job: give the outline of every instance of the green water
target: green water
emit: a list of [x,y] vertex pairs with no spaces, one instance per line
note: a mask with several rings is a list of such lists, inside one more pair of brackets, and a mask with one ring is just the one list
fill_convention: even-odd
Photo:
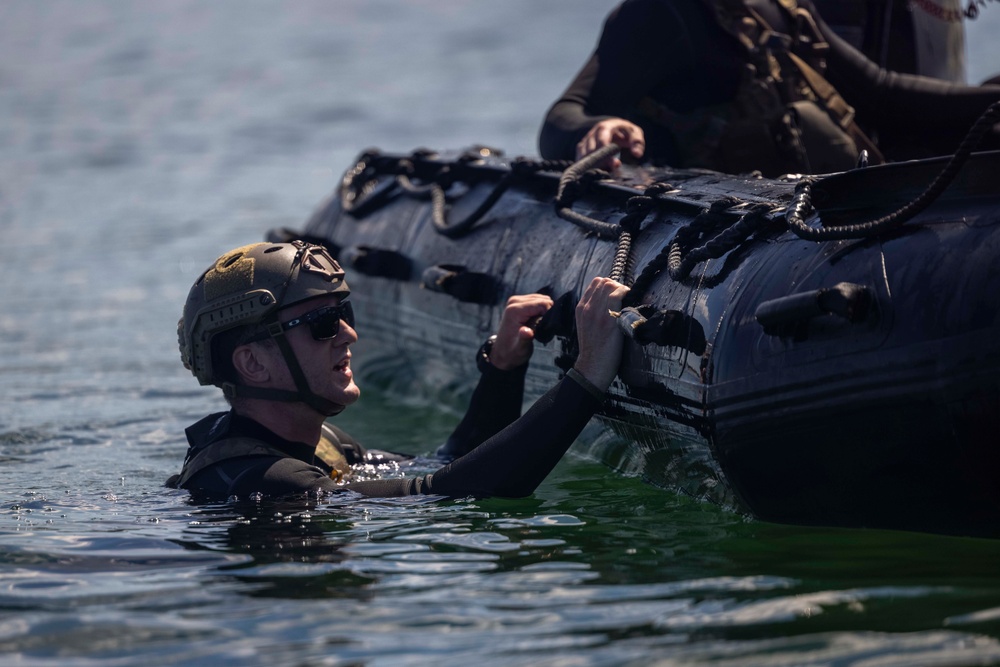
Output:
[[[764,524],[608,470],[574,449],[532,498],[520,500],[366,500],[336,497],[321,503],[252,501],[196,506],[181,492],[164,490],[159,483],[179,463],[177,436],[156,433],[144,422],[95,428],[90,440],[5,443],[18,482],[27,489],[30,477],[61,478],[58,462],[73,457],[72,473],[46,491],[4,492],[0,521],[1,610],[0,651],[30,664],[366,664],[602,665],[606,664],[929,665],[992,664],[1000,659],[1000,590],[995,573],[998,542],[890,532],[792,527]],[[428,453],[456,423],[454,414],[370,390],[341,423],[367,442],[389,443],[412,453]],[[103,436],[123,432],[146,433],[111,446]]]
[[[224,404],[216,389],[199,387],[178,360],[174,328],[191,281],[219,254],[279,226],[300,227],[358,152],[373,144],[389,151],[495,144],[514,154],[531,153],[540,119],[591,49],[611,0],[393,3],[382,0],[140,3],[7,0],[0,11],[0,343],[0,665],[692,665],[967,665],[1000,663],[1000,542],[910,534],[768,525],[616,472],[588,458],[586,444],[576,446],[532,497],[523,500],[331,499],[319,505],[245,502],[203,506],[161,484],[183,461],[185,427]],[[367,445],[425,454],[433,451],[459,419],[456,405],[444,411],[428,393],[387,394],[362,376],[363,399],[338,419]]]

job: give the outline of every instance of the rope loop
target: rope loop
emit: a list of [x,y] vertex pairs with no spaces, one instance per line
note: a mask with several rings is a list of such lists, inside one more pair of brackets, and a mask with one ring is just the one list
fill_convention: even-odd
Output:
[[628,199],[626,203],[626,214],[619,223],[623,230],[632,233],[637,233],[641,224],[652,209],[655,202],[653,198],[643,195],[637,195]]
[[521,156],[516,158],[511,161],[510,166],[511,171],[519,174],[530,175],[542,170],[540,162]]
[[647,196],[655,198],[672,191],[676,188],[671,184],[666,182],[655,182],[647,187],[644,194]]
[[631,215],[639,213],[646,214],[652,207],[655,202],[654,198],[646,195],[636,195],[629,198],[626,203],[626,212]]
[[568,160],[548,160],[536,159],[520,156],[512,160],[509,165],[511,170],[527,175],[548,171],[551,172],[557,171],[562,172],[574,163]]
[[655,204],[654,198],[646,195],[635,195],[626,201],[626,214],[619,222],[620,229],[616,253],[609,277],[626,285],[630,283],[630,274],[632,259],[632,247],[635,239],[638,235],[642,224]]
[[1000,118],[1000,102],[994,102],[974,123],[949,161],[924,191],[911,201],[887,215],[862,223],[824,227],[812,227],[807,221],[819,217],[811,201],[811,189],[815,179],[805,178],[796,186],[795,194],[786,214],[786,221],[790,230],[802,239],[820,241],[866,238],[881,234],[899,227],[930,206],[950,185],[973,151]]
[[349,213],[353,213],[364,199],[366,194],[370,193],[373,184],[377,177],[377,171],[374,166],[374,162],[380,157],[379,151],[373,149],[363,152],[353,167],[347,170],[341,180],[338,194],[342,211]]
[[578,180],[570,181],[560,184],[560,189],[555,200],[556,207],[570,207],[582,193],[583,189],[582,183]]
[[432,222],[436,231],[449,238],[457,238],[465,235],[493,206],[513,183],[522,178],[526,172],[522,171],[511,170],[500,179],[485,200],[471,213],[464,219],[456,223],[449,223],[446,217],[446,198],[443,189],[439,187],[432,192],[433,199]]
[[620,226],[591,218],[572,210],[571,205],[582,193],[584,184],[590,180],[608,177],[607,173],[596,169],[597,165],[621,150],[619,146],[613,144],[603,147],[566,168],[561,176],[555,202],[556,212],[559,217],[579,226],[586,231],[604,239],[616,239],[620,234]]
[[[738,200],[726,198],[713,203],[710,208],[697,216],[688,227],[680,229],[668,247],[668,267],[671,277],[678,282],[687,278],[696,265],[708,259],[717,259],[745,242],[749,236],[770,222],[771,214],[777,209],[768,204],[759,203],[751,206],[735,223],[724,227],[719,224],[725,211],[738,205]],[[717,234],[706,240],[700,246],[692,248],[686,247],[694,238],[702,239],[719,229]]]

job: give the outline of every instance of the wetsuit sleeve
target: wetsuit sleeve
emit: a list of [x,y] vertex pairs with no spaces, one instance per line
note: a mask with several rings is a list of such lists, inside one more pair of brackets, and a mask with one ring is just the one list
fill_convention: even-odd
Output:
[[596,107],[591,105],[593,84],[599,70],[598,58],[595,52],[561,97],[548,111],[539,135],[539,151],[542,158],[556,160],[571,160],[575,158],[576,145],[593,125],[611,116],[595,112]]
[[[965,86],[931,78],[888,71],[881,68],[837,35],[826,25],[810,3],[802,0],[802,4],[812,10],[823,38],[830,44],[827,60],[827,76],[831,83],[856,111],[858,119],[867,127],[878,131],[880,146],[891,160],[950,153],[954,151],[971,126],[990,105],[1000,99],[1000,86]],[[999,134],[995,127],[984,147],[998,147]],[[895,147],[904,152],[914,146],[920,147],[921,154],[893,153]]]
[[739,44],[718,26],[706,3],[695,0],[626,0],[609,15],[594,53],[574,80],[549,111],[538,138],[541,156],[551,159],[574,159],[576,145],[597,122],[612,117],[624,118],[640,126],[644,131],[646,143],[645,160],[672,165],[681,164],[675,138],[669,127],[661,125],[639,112],[641,100],[648,98],[679,113],[722,103],[732,99],[743,72],[744,55]]
[[680,74],[693,68],[693,47],[683,21],[671,3],[651,0],[634,0],[618,6],[607,18],[596,50],[569,86],[548,112],[539,135],[539,147],[542,157],[549,159],[574,159],[576,145],[595,123],[613,117],[620,117],[639,123],[634,110],[640,100],[664,82],[681,81]]
[[506,371],[489,366],[484,371],[472,395],[469,406],[464,417],[445,443],[437,451],[438,456],[448,459],[453,459],[468,453],[517,419],[521,413],[527,363],[518,368]]
[[555,466],[600,406],[601,401],[573,379],[566,377],[544,395],[521,417],[475,449],[432,474],[417,478],[367,481],[350,484],[348,489],[371,496],[431,494],[455,497],[476,496],[523,497],[531,494]]
[[261,456],[229,459],[210,466],[194,475],[184,487],[194,491],[199,491],[213,497],[244,497],[257,491],[272,496],[282,496],[319,490],[332,491],[344,490],[319,468],[294,458]]

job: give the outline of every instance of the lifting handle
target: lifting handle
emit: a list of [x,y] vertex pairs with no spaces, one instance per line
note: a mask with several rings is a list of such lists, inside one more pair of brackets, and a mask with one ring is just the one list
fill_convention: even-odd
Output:
[[863,321],[867,316],[872,300],[872,293],[870,288],[852,283],[842,282],[833,286],[787,296],[763,302],[756,308],[755,317],[768,335],[781,335],[788,332],[789,328],[819,316],[832,314],[843,318],[852,323]]
[[421,287],[428,290],[449,295],[461,302],[472,303],[483,305],[494,305],[498,302],[500,294],[500,284],[496,278],[488,274],[468,271],[464,266],[445,264],[428,267],[423,271],[421,279]]

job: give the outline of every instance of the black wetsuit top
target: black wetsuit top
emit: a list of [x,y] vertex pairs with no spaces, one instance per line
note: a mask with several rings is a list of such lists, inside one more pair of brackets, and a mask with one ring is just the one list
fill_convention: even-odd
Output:
[[[659,164],[682,167],[670,130],[646,119],[637,112],[638,101],[647,96],[680,114],[734,100],[747,54],[743,47],[719,25],[706,0],[626,0],[609,14],[595,52],[546,117],[539,139],[540,154],[546,159],[574,159],[576,145],[595,123],[611,117],[625,118],[643,128],[646,140],[645,158]],[[835,34],[814,12],[820,33],[830,45],[825,76],[856,111],[858,121],[866,131],[877,136],[881,150],[890,159],[907,159],[952,153],[969,128],[990,104],[1000,99],[1000,87],[971,87],[883,70]],[[785,15],[774,0],[751,0],[747,2],[777,30],[788,30]],[[814,10],[810,0],[798,0],[803,9]],[[996,147],[997,134],[995,130],[988,147]]]
[[[571,378],[564,378],[542,397],[519,420],[526,366],[510,371],[487,368],[475,390],[467,413],[438,454],[455,460],[431,474],[415,477],[360,481],[343,485],[330,478],[331,468],[314,456],[315,447],[285,440],[251,419],[231,412],[210,415],[186,430],[190,446],[186,463],[203,447],[226,438],[247,437],[282,451],[288,456],[247,456],[227,458],[197,472],[182,486],[201,495],[218,498],[241,497],[257,492],[272,496],[315,491],[353,491],[364,495],[382,497],[430,494],[454,497],[477,496],[523,497],[531,494],[561,458],[602,403],[600,399]],[[342,431],[338,431],[342,452],[349,463],[376,462],[410,458],[403,455],[364,449]]]

